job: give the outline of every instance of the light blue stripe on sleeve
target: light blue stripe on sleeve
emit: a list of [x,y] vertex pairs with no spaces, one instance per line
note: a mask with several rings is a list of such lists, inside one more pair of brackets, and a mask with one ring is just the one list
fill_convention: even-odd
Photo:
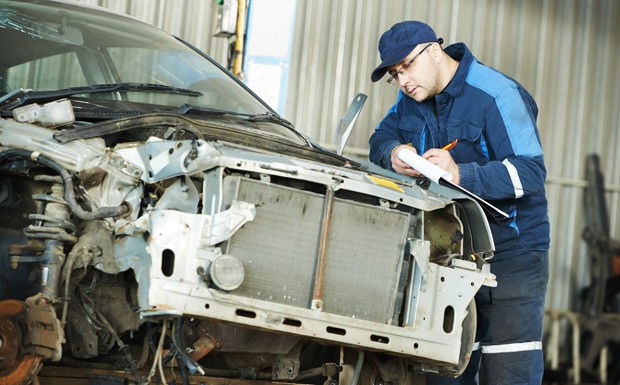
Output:
[[470,85],[483,91],[495,99],[495,102],[503,121],[515,155],[531,157],[542,155],[542,148],[538,140],[534,124],[528,112],[524,101],[519,92],[515,83],[510,79],[493,69],[480,64],[474,60],[471,66],[466,81]]
[[516,88],[510,88],[500,94],[496,101],[498,107],[514,150],[515,154],[528,157],[533,157],[542,155],[543,151],[536,135],[535,127],[528,113],[524,102]]

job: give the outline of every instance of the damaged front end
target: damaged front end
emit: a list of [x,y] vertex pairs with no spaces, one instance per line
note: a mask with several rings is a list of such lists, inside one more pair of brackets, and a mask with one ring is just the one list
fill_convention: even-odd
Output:
[[[11,218],[3,226],[3,253],[16,273],[25,271],[32,295],[38,295],[58,315],[57,334],[61,340],[63,326],[69,355],[76,359],[92,359],[137,344],[135,334],[161,328],[161,320],[190,319],[196,329],[175,346],[191,345],[207,336],[222,360],[256,350],[273,358],[267,365],[271,380],[295,380],[300,372],[300,348],[308,340],[399,356],[415,370],[456,374],[464,368],[475,330],[474,295],[483,284],[492,285],[495,280],[483,260],[492,246],[487,234],[469,226],[484,217],[474,202],[448,200],[414,185],[399,184],[397,189],[376,185],[368,173],[349,167],[337,167],[202,139],[166,140],[159,138],[107,147],[100,137],[64,141],[63,132],[5,119],[0,133],[3,218]],[[194,370],[204,370],[198,360],[191,360]],[[235,364],[225,363],[221,368],[239,370]],[[134,362],[126,348],[126,366]],[[53,346],[59,360],[59,340]],[[134,334],[134,339],[124,343],[127,334]],[[253,335],[264,336],[250,344]]]

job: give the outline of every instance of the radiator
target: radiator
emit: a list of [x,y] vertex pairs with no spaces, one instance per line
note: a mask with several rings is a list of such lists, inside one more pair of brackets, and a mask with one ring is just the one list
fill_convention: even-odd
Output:
[[[246,178],[230,177],[226,184],[234,186],[234,199],[256,204],[256,216],[253,221],[245,224],[227,243],[226,253],[237,257],[244,265],[245,279],[242,285],[230,294],[304,308],[311,308],[320,234],[323,221],[322,214],[326,199],[324,195]],[[329,228],[323,292],[323,312],[389,324],[393,323],[394,313],[400,310],[399,282],[403,265],[403,256],[410,219],[409,214],[353,201],[335,198]]]

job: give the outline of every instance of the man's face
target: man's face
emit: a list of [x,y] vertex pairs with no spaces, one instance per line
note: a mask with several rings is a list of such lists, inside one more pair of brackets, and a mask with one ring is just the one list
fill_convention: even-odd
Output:
[[403,61],[387,69],[392,78],[392,83],[396,82],[403,93],[417,101],[421,102],[439,93],[438,86],[439,83],[437,66],[430,54],[430,49],[434,43],[429,43],[417,45]]

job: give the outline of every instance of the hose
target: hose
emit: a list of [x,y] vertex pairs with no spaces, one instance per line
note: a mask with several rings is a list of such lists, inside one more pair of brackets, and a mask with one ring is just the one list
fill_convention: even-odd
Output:
[[363,365],[365,352],[363,350],[359,350],[356,364],[353,375],[351,380],[351,384],[349,385],[357,385]]
[[29,159],[46,166],[57,172],[62,179],[64,186],[64,199],[74,215],[83,220],[92,220],[118,216],[125,214],[129,211],[129,207],[124,205],[113,207],[103,207],[89,212],[82,209],[77,202],[75,196],[72,175],[63,167],[59,163],[48,157],[38,152],[22,149],[8,149],[0,152],[0,162],[11,157],[19,157]]
[[185,343],[183,337],[183,318],[179,317],[176,321],[174,330],[172,334],[173,342],[177,349],[177,352],[179,356],[177,359],[185,365],[189,369],[192,374],[198,372],[202,375],[205,375],[204,369],[195,361],[190,358],[186,350]]

